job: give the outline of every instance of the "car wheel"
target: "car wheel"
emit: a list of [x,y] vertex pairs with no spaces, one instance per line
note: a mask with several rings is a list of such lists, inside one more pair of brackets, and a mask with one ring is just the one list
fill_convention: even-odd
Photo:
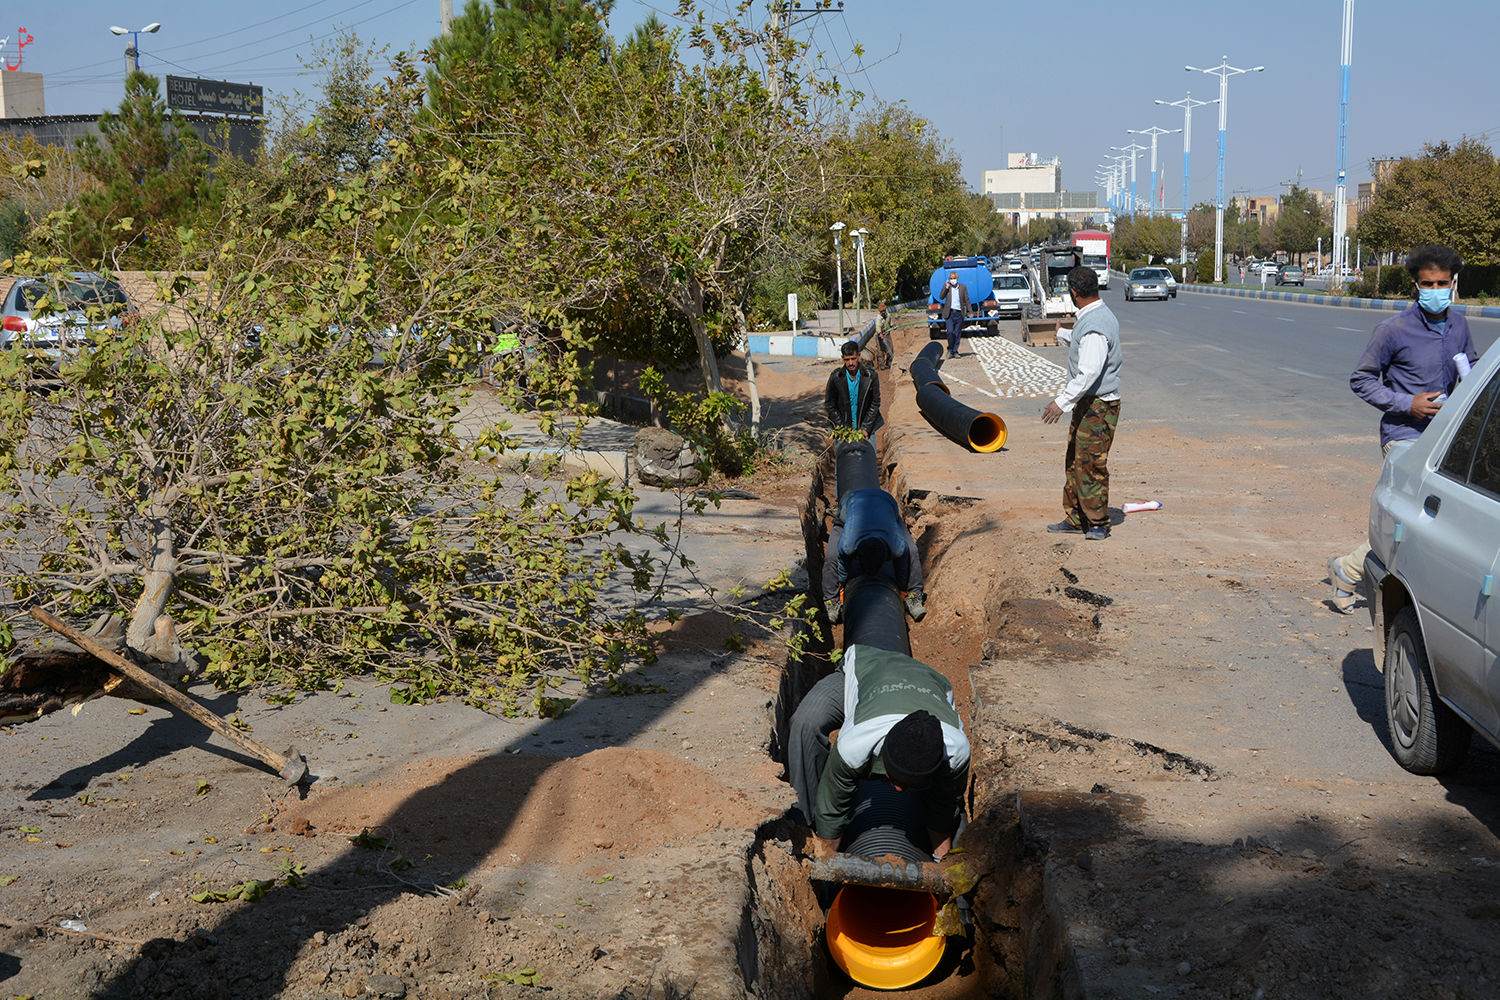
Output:
[[1436,696],[1425,646],[1414,608],[1408,605],[1396,615],[1386,647],[1384,671],[1387,726],[1393,755],[1403,768],[1416,774],[1433,775],[1448,773],[1457,768],[1466,755],[1472,733],[1466,722]]
[[945,330],[941,327],[935,327],[929,326],[929,335],[931,340],[940,340],[945,338]]
[[1131,293],[1127,287],[1124,297],[1127,302],[1133,301]]

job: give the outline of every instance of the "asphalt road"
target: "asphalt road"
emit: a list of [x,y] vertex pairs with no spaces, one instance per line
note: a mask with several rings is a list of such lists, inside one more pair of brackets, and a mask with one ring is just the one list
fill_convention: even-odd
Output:
[[[1103,296],[1120,320],[1130,373],[1131,420],[1180,421],[1184,405],[1194,406],[1194,431],[1206,437],[1242,429],[1247,419],[1263,420],[1278,412],[1285,420],[1287,434],[1321,434],[1336,448],[1344,438],[1366,435],[1372,468],[1378,467],[1378,413],[1349,391],[1348,379],[1375,326],[1393,312],[1235,297],[1184,291],[1169,301],[1125,302],[1122,282],[1115,281]],[[1500,320],[1469,319],[1476,347],[1482,354],[1500,335]]]

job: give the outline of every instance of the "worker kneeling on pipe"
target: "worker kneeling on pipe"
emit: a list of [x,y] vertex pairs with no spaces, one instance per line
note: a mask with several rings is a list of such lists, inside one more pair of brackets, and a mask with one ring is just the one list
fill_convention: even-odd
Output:
[[[970,749],[948,680],[939,672],[908,656],[870,646],[854,645],[846,648],[841,667],[814,685],[794,712],[789,733],[788,769],[802,819],[814,830],[813,850],[822,857],[834,853],[853,814],[858,786],[862,780],[887,780],[898,790],[920,796],[921,815],[929,843],[922,846],[940,860],[948,851],[961,820],[968,777]],[[839,738],[831,747],[830,736],[837,729]]]
[[885,490],[865,488],[847,491],[840,500],[829,533],[821,581],[824,599],[831,623],[838,624],[843,618],[842,586],[849,580],[858,577],[884,577],[903,593],[906,612],[917,622],[927,614],[920,554],[894,498]]

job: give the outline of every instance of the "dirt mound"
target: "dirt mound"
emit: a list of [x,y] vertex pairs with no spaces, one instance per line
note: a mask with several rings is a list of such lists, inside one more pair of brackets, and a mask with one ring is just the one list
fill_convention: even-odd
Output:
[[394,781],[344,789],[310,801],[305,808],[288,815],[287,830],[315,833],[357,834],[366,827],[392,839],[393,846],[408,855],[434,854],[473,863],[506,866],[552,861],[569,863],[609,852],[633,852],[679,841],[719,827],[750,828],[767,818],[744,797],[692,765],[665,752],[618,747],[601,749],[570,760],[507,754],[477,758],[438,758],[414,762]]

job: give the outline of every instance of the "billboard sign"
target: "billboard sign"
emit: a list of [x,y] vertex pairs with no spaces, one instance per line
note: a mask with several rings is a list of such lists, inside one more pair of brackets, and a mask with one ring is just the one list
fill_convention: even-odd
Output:
[[262,115],[264,111],[263,88],[258,86],[167,75],[166,80],[167,106],[175,110],[240,115]]

